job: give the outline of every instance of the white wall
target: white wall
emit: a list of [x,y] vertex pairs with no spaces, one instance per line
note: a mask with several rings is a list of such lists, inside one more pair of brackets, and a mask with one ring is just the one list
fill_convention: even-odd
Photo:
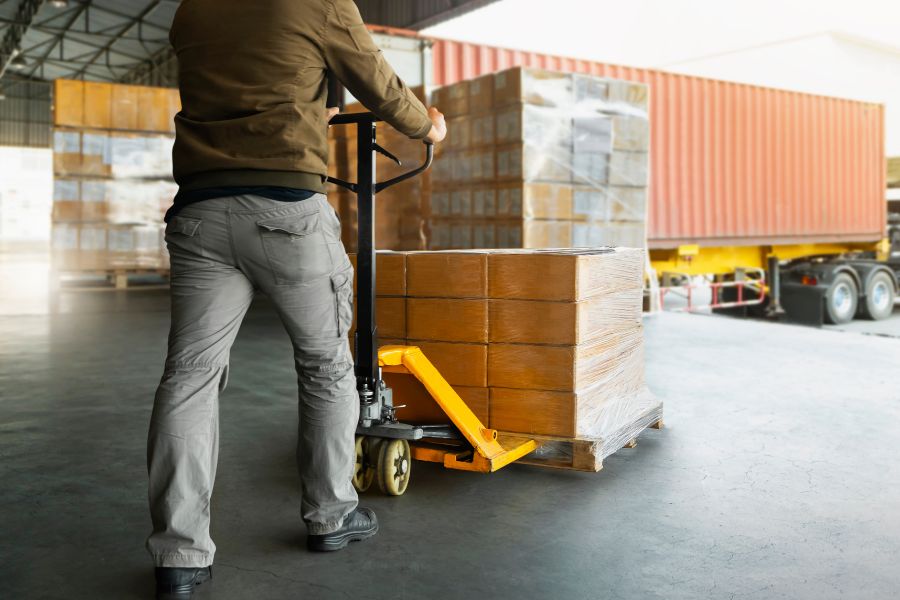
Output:
[[732,81],[751,82],[760,85],[886,104],[886,150],[888,156],[900,156],[900,52],[837,34],[823,34],[742,50],[668,66],[667,70]]
[[0,241],[44,241],[50,239],[50,222],[53,192],[53,176],[52,153],[49,149],[6,147],[0,146]]

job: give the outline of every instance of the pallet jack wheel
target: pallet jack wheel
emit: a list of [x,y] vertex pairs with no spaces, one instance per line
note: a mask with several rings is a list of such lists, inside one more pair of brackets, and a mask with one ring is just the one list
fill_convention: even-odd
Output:
[[370,448],[372,444],[377,444],[377,441],[365,436],[356,436],[355,443],[355,453],[356,457],[355,468],[352,480],[355,489],[359,492],[364,492],[368,490],[375,479],[376,471],[374,462],[372,456],[378,456]]
[[379,489],[387,495],[400,496],[405,492],[409,482],[411,471],[411,453],[408,441],[401,439],[381,441],[378,455],[377,478]]

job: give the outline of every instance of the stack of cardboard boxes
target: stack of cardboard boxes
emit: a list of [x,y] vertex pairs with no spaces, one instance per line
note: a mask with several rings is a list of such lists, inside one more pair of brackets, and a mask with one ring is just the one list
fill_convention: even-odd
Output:
[[[659,403],[645,392],[641,310],[644,253],[642,249],[602,248],[590,250],[516,250],[379,253],[376,265],[378,276],[377,320],[381,346],[398,343],[419,347],[486,426],[502,431],[564,440],[585,439],[601,442],[620,438],[647,415],[660,413]],[[397,413],[402,419],[414,422],[447,422],[420,384],[407,375],[386,375],[387,382],[395,391],[396,403],[408,406]]]
[[177,191],[172,175],[173,118],[179,107],[177,90],[64,80],[56,80],[54,95],[54,159],[53,248],[54,268],[63,271],[107,271],[168,268],[168,259],[163,242],[162,217]]
[[646,86],[638,83],[533,69],[517,68],[436,89],[432,101],[448,115],[448,136],[435,163],[428,226],[430,248],[515,248],[621,246],[644,247],[649,135]]

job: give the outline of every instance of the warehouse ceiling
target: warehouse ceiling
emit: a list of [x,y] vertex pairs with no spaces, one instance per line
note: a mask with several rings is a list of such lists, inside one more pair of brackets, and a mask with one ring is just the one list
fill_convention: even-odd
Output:
[[[174,62],[168,46],[168,30],[180,0],[0,0],[0,75],[7,80],[50,80],[61,78],[165,84],[173,83]],[[408,29],[421,29],[463,14],[496,0],[356,0],[364,19],[368,23]]]

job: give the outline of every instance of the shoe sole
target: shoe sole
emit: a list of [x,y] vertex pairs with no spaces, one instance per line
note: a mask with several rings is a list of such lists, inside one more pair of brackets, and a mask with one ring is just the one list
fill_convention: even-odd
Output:
[[185,587],[176,591],[171,591],[163,592],[157,591],[156,600],[190,600],[195,592],[197,587],[212,580],[211,574],[207,574],[203,576],[202,575],[199,581],[195,582],[193,586]]
[[378,531],[377,523],[373,528],[365,531],[350,532],[325,540],[308,541],[307,546],[309,551],[320,552],[332,552],[344,549],[350,542],[358,542],[373,537]]

